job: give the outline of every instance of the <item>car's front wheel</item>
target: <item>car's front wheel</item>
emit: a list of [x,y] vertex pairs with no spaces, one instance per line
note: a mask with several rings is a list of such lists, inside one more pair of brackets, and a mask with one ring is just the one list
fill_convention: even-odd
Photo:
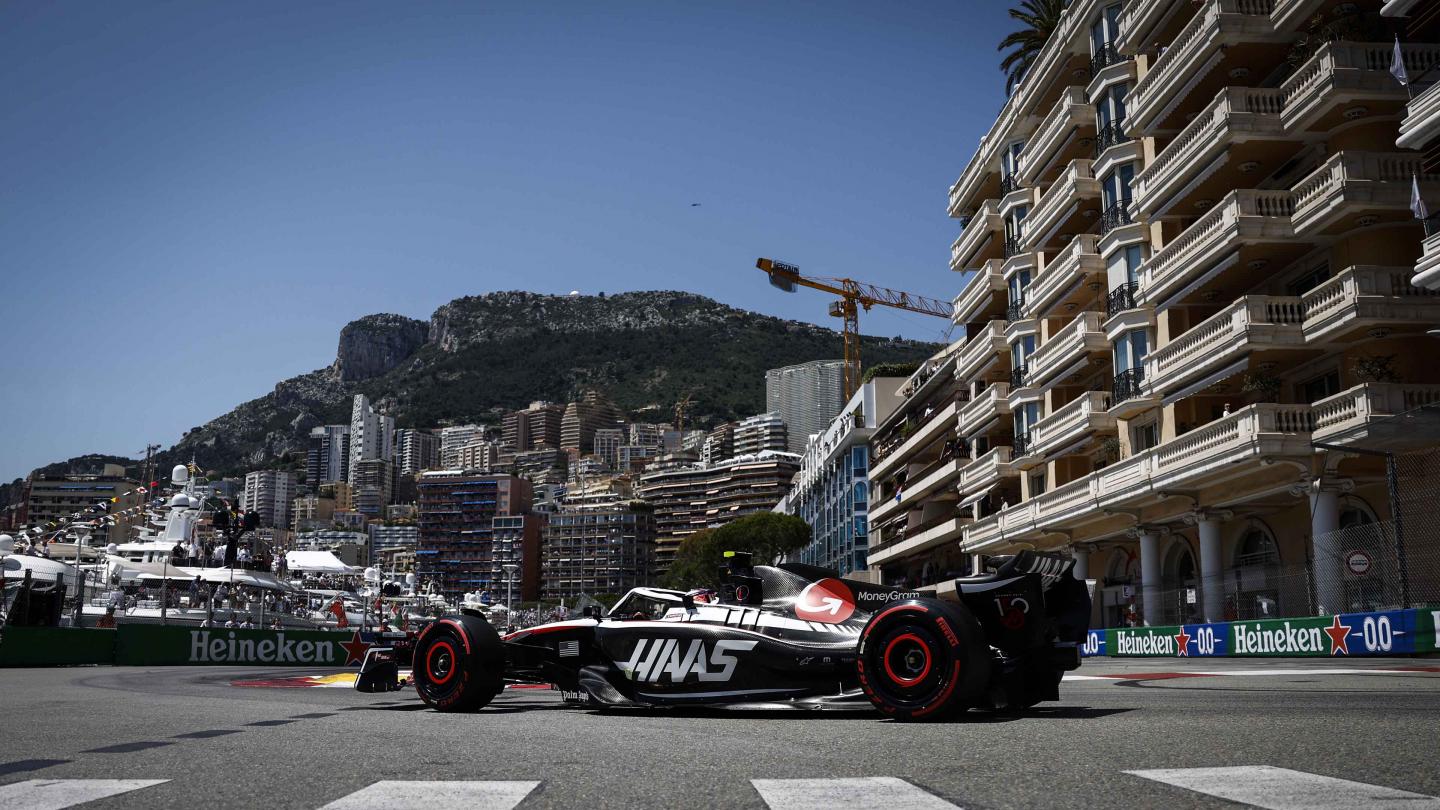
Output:
[[857,666],[861,687],[874,706],[887,715],[903,721],[942,719],[974,705],[990,679],[991,661],[982,630],[973,616],[961,605],[930,599],[917,599],[890,605],[871,618],[861,636]]
[[461,617],[436,621],[419,637],[414,654],[412,676],[417,693],[426,704],[442,712],[469,712],[478,710],[489,703],[503,688],[504,653],[498,634],[487,622]]

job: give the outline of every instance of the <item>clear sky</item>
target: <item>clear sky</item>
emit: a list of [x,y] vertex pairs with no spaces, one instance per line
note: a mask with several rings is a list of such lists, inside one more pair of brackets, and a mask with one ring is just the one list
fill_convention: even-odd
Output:
[[[455,297],[509,288],[550,293],[681,288],[764,313],[825,323],[828,297],[816,292],[779,293],[752,267],[756,255],[780,256],[815,274],[842,275],[948,299],[960,288],[947,263],[958,223],[946,217],[946,194],[1004,100],[995,44],[1011,28],[1002,4],[989,0],[878,2],[344,2],[12,2],[0,12],[0,480],[85,452],[134,454],[150,442],[165,444],[287,377],[329,364],[344,323],[384,310],[421,318]],[[861,316],[865,333],[937,339],[945,323],[920,315],[876,311]]]

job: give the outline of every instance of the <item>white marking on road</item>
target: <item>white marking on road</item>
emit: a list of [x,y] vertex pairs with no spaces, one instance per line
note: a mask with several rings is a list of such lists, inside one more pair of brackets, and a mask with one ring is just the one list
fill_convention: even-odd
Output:
[[863,778],[809,779],[752,779],[752,784],[771,810],[832,810],[837,807],[843,807],[847,810],[893,810],[897,807],[904,807],[908,810],[958,810],[958,806],[942,799],[902,779],[891,777],[869,777]]
[[1202,768],[1139,770],[1126,773],[1208,795],[1271,810],[1345,810],[1362,807],[1372,810],[1435,810],[1440,807],[1440,799],[1400,790],[1272,766],[1241,766]]
[[408,810],[433,810],[437,807],[464,807],[468,810],[511,810],[539,785],[539,781],[408,781],[387,780],[377,782],[324,806],[321,810]]
[[58,810],[111,796],[129,792],[170,781],[166,779],[34,779],[0,786],[0,810]]

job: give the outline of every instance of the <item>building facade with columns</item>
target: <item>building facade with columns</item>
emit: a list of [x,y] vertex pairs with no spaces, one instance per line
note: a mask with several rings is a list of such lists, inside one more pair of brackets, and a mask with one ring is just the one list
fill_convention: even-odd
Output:
[[[975,556],[1032,548],[1073,554],[1079,575],[1096,581],[1097,626],[1316,614],[1371,603],[1365,582],[1345,564],[1362,534],[1349,529],[1390,520],[1383,459],[1363,453],[1374,421],[1440,400],[1440,370],[1422,359],[1440,354],[1440,341],[1425,332],[1440,316],[1440,296],[1411,284],[1425,234],[1411,207],[1413,186],[1424,199],[1440,199],[1440,175],[1422,153],[1395,145],[1413,91],[1393,75],[1396,29],[1380,14],[1383,3],[1318,0],[1075,0],[950,190],[948,211],[961,222],[951,269],[967,274],[953,305],[962,338],[937,354],[899,388],[906,402],[873,436],[870,565],[883,580],[924,588],[972,568]],[[1440,62],[1440,36],[1424,28],[1403,33],[1398,49],[1409,76],[1420,77]]]

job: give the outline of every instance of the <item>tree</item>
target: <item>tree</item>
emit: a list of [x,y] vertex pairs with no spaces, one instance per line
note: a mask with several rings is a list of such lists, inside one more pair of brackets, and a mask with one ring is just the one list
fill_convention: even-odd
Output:
[[679,589],[702,587],[719,588],[719,570],[724,564],[724,551],[751,552],[756,564],[773,564],[786,554],[802,548],[811,541],[811,527],[801,518],[776,512],[762,512],[745,516],[718,528],[703,530],[690,536],[683,541],[665,578],[665,585]]
[[1007,95],[1021,81],[1048,39],[1058,27],[1068,0],[1022,0],[1020,7],[1009,9],[1009,16],[1021,23],[1023,27],[1005,37],[998,46],[999,51],[1015,48],[1005,55],[1000,64],[1000,69],[1007,74],[1006,85]]

